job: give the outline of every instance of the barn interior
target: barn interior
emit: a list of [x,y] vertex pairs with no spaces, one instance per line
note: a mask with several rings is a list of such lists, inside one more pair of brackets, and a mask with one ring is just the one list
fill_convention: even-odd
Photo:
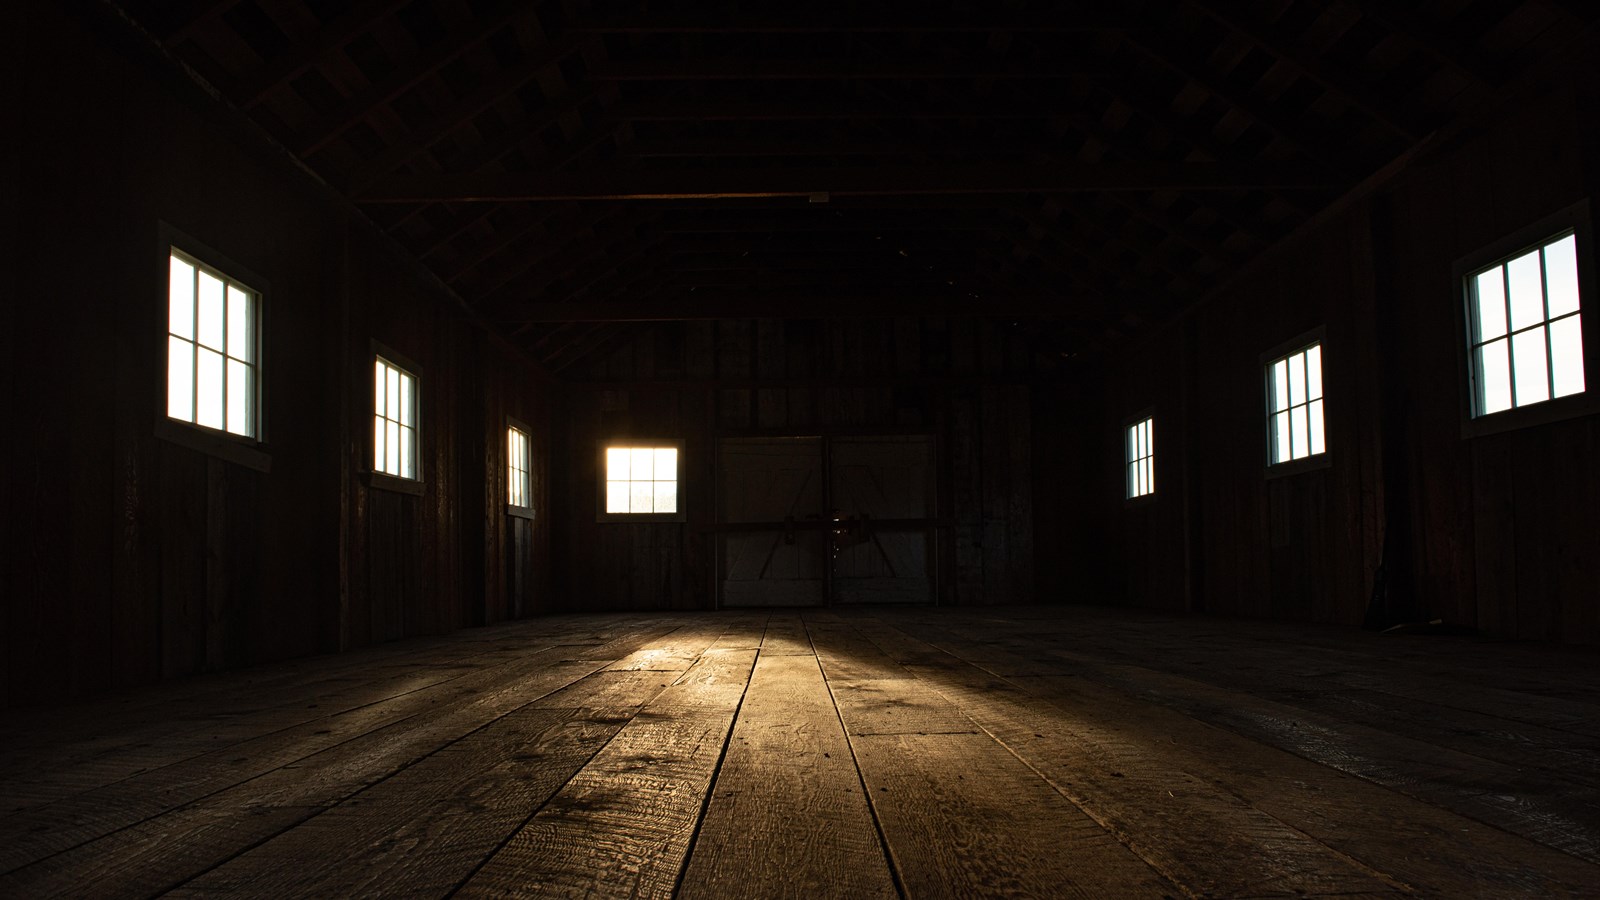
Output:
[[1600,881],[1600,422],[1585,304],[1598,297],[1590,199],[1600,175],[1600,10],[1581,0],[1178,0],[678,5],[640,0],[68,0],[13,9],[0,33],[1,390],[8,424],[0,461],[0,896],[1594,896]]

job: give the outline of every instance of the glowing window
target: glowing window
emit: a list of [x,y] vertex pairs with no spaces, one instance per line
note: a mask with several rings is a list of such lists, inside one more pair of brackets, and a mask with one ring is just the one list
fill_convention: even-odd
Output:
[[417,379],[413,374],[379,355],[375,360],[374,429],[374,471],[399,478],[417,480],[417,448],[418,402]]
[[528,434],[513,425],[507,429],[507,465],[508,505],[515,508],[523,509],[532,508],[531,487],[530,446]]
[[1575,234],[1568,232],[1537,247],[1466,275],[1473,416],[1482,416],[1583,392],[1585,384],[1576,243]]
[[167,348],[167,412],[168,418],[247,438],[258,437],[259,294],[223,272],[173,248],[169,260],[169,300]]
[[676,514],[678,510],[678,447],[610,446],[605,451],[605,513],[610,514]]
[[1274,465],[1326,453],[1323,401],[1322,352],[1319,341],[1269,362],[1266,367],[1268,410],[1269,460]]
[[1126,497],[1131,499],[1152,494],[1155,490],[1153,460],[1153,418],[1146,418],[1127,427],[1126,437]]

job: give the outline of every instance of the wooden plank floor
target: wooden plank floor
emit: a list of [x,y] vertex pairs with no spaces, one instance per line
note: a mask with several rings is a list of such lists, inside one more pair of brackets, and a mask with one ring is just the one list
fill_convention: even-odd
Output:
[[0,897],[190,896],[1045,897],[1327,896],[1600,897],[1600,658],[1592,651],[1079,608],[877,609],[561,616],[179,682],[60,708],[0,711]]

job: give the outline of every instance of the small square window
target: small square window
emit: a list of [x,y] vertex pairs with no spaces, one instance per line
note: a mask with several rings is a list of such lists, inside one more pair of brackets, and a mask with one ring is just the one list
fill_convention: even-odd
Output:
[[1270,465],[1277,465],[1323,454],[1327,451],[1324,421],[1322,350],[1319,340],[1271,361],[1265,366]]
[[418,379],[414,374],[380,355],[376,357],[374,369],[374,472],[406,480],[418,480]]
[[508,490],[507,505],[516,510],[528,510],[532,508],[531,479],[531,457],[529,437],[525,431],[515,426],[509,426],[507,430],[507,482]]
[[1153,418],[1147,417],[1128,426],[1126,433],[1126,497],[1130,499],[1152,495],[1155,489],[1153,458]]
[[1570,230],[1540,242],[1537,246],[1468,273],[1465,277],[1472,417],[1480,417],[1585,392],[1585,385],[1576,234]]
[[624,517],[649,516],[677,518],[679,513],[678,478],[679,449],[675,446],[658,445],[611,445],[606,447],[603,460],[605,479],[602,500],[603,517]]
[[259,439],[259,347],[260,294],[221,270],[175,248],[169,248],[166,410],[169,419],[251,440]]

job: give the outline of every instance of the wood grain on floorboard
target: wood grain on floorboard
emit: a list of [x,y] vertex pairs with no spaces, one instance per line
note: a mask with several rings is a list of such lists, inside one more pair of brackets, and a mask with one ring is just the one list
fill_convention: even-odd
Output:
[[616,897],[1301,896],[1591,897],[1599,895],[1600,662],[1593,653],[1447,637],[1380,636],[1342,629],[1068,607],[898,608],[561,615],[165,684],[68,705],[0,711],[0,897],[589,896]]

